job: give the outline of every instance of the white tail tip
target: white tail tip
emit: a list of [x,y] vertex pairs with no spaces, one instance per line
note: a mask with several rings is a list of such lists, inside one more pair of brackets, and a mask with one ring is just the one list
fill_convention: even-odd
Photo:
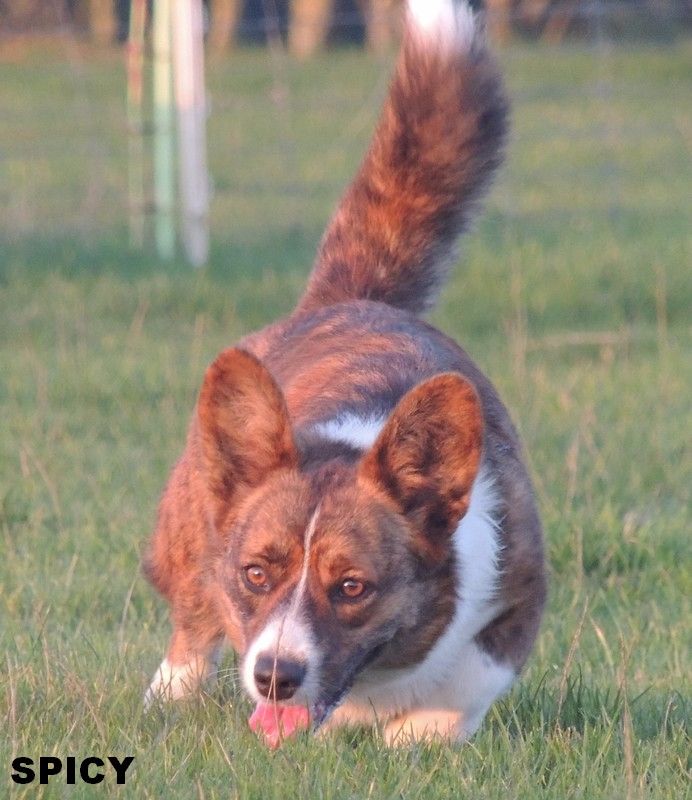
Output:
[[442,47],[464,51],[470,49],[477,32],[477,24],[474,12],[465,0],[408,0],[409,19],[411,27],[419,32],[425,39]]

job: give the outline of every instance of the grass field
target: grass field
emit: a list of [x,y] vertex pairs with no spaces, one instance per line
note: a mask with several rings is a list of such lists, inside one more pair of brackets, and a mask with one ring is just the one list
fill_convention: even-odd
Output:
[[[23,797],[252,798],[392,798],[682,798],[690,795],[690,580],[692,347],[690,44],[679,42],[662,48],[511,49],[502,54],[516,108],[508,165],[433,319],[461,341],[496,383],[523,434],[542,511],[551,566],[551,599],[538,645],[521,684],[493,709],[480,733],[463,749],[428,745],[389,753],[369,733],[293,742],[277,753],[266,752],[247,730],[248,706],[231,677],[201,703],[144,716],[141,695],[163,652],[169,630],[165,608],[139,574],[138,561],[167,471],[178,454],[204,366],[222,346],[291,308],[305,279],[315,245],[340,189],[357,164],[385,89],[386,65],[346,50],[302,67],[249,51],[209,68],[214,110],[210,120],[211,165],[215,183],[212,261],[207,271],[193,275],[181,262],[162,267],[151,252],[129,253],[125,223],[126,145],[119,56],[86,52],[71,44],[7,47],[0,59],[0,538],[0,721],[0,796]],[[14,787],[10,779],[12,757],[135,755],[126,786],[118,789],[111,774],[101,786]]]

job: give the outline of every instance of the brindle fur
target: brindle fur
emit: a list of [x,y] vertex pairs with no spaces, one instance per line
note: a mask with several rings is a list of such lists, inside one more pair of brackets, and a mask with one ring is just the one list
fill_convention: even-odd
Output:
[[[408,34],[373,144],[356,179],[343,198],[323,240],[306,293],[293,315],[249,336],[219,356],[207,371],[182,457],[174,469],[160,503],[156,527],[144,561],[145,574],[169,602],[174,631],[167,657],[172,664],[209,656],[225,635],[240,654],[298,583],[306,524],[319,504],[319,522],[310,555],[309,609],[316,636],[321,642],[335,641],[324,669],[331,680],[373,658],[373,667],[402,667],[420,662],[450,622],[457,592],[450,538],[468,504],[469,489],[481,466],[496,486],[501,565],[497,617],[475,639],[495,659],[520,670],[535,639],[545,598],[542,535],[532,489],[513,424],[490,382],[458,345],[415,315],[429,306],[439,288],[457,238],[467,226],[479,198],[500,161],[508,108],[496,67],[479,39],[467,54],[426,50],[413,32]],[[391,416],[374,449],[365,455],[354,446],[321,439],[314,426],[347,414],[370,418]],[[329,589],[349,565],[377,581],[378,596],[352,607],[332,603]],[[241,580],[242,566],[259,560],[278,585],[267,597],[249,593]]]

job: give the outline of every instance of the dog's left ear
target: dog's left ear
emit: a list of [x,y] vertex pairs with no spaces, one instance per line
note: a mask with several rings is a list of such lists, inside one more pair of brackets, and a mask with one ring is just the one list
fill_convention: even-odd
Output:
[[468,509],[471,491],[480,463],[483,435],[483,418],[479,399],[472,385],[458,374],[446,373],[434,377],[416,386],[402,398],[390,416],[372,448],[364,457],[359,466],[359,474],[376,485],[393,499],[416,533],[422,555],[427,559],[436,560],[446,554],[451,536]]

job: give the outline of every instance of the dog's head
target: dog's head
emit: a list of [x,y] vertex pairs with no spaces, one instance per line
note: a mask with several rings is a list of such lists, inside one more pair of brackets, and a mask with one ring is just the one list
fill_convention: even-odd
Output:
[[450,620],[454,609],[455,585],[452,536],[468,507],[481,456],[483,422],[478,397],[470,384],[457,374],[440,374],[414,387],[396,405],[370,448],[364,451],[293,431],[283,394],[266,368],[250,354],[234,349],[223,352],[207,371],[198,406],[199,455],[211,503],[210,515],[226,547],[219,561],[219,577],[225,601],[233,607],[242,628],[243,682],[255,701],[306,705],[317,725],[337,705],[367,665],[404,666],[421,660]]

